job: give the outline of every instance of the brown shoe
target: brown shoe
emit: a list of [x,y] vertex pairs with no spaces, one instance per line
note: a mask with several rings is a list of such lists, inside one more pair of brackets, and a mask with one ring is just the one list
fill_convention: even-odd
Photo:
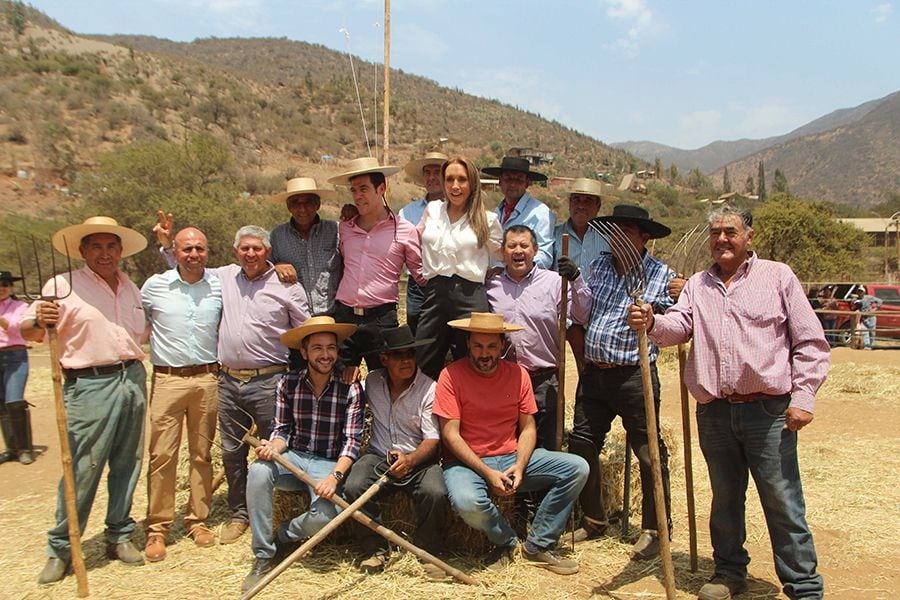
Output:
[[165,535],[161,533],[148,533],[144,554],[147,561],[152,562],[158,562],[164,560],[166,556],[166,550]]
[[658,534],[656,530],[644,529],[632,549],[632,554],[631,558],[634,560],[649,560],[655,558],[659,553],[660,544]]
[[216,544],[216,538],[214,532],[202,525],[197,525],[191,529],[190,534],[197,546],[202,547],[208,547]]
[[244,521],[232,520],[229,524],[222,529],[219,538],[220,544],[230,544],[235,542],[246,532],[250,525]]

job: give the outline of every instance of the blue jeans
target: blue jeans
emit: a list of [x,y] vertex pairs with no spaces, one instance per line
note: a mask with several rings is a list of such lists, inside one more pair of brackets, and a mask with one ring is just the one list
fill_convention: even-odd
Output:
[[718,400],[697,406],[698,434],[701,448],[707,463],[713,495],[710,520],[710,532],[716,574],[732,580],[746,579],[749,555],[744,547],[746,537],[745,507],[748,472],[753,477],[764,513],[773,550],[776,573],[783,586],[783,592],[790,598],[821,598],[823,594],[823,577],[816,573],[817,559],[812,536],[805,518],[805,504],[800,477],[797,453],[797,433],[784,429],[785,413],[790,401],[788,396],[739,404]]
[[[252,533],[252,551],[257,558],[272,558],[276,550],[273,529],[273,490],[300,491],[306,488],[310,494],[310,505],[308,511],[293,519],[278,532],[282,542],[293,542],[310,537],[324,527],[340,511],[331,501],[319,497],[314,494],[313,488],[302,482],[286,469],[273,461],[256,460],[249,468],[246,497],[249,508],[249,516]],[[290,463],[304,471],[312,478],[317,481],[329,475],[335,468],[336,460],[327,459],[308,453],[288,449],[282,454]]]
[[260,439],[269,439],[274,413],[276,387],[283,374],[277,373],[259,376],[245,382],[220,371],[218,384],[219,404],[219,424],[221,435],[223,464],[228,486],[228,502],[232,515],[232,520],[248,522],[248,512],[246,500],[247,494],[247,459],[249,451],[248,446],[237,441],[245,434],[245,430],[238,426],[234,420],[250,429],[252,420],[243,411],[251,414],[258,429],[256,437]]
[[25,389],[29,372],[27,349],[11,350],[0,352],[0,402],[7,403],[23,402]]
[[[588,476],[588,465],[580,456],[536,448],[528,463],[521,483],[518,490],[523,492],[548,490],[533,519],[525,545],[526,551],[531,553],[555,547],[565,527],[569,515]],[[444,477],[453,509],[470,527],[484,532],[490,541],[497,546],[513,547],[517,541],[516,534],[490,499],[488,485],[482,477],[460,462],[444,466]],[[516,459],[515,453],[480,459],[489,467],[502,472],[514,466]]]
[[[76,502],[80,531],[84,532],[104,468],[108,462],[109,470],[107,477],[108,501],[105,524],[107,541],[113,543],[128,541],[137,525],[130,515],[133,496],[141,469],[146,401],[146,373],[142,362],[136,362],[123,371],[106,375],[81,377],[73,381],[66,381],[63,388],[75,482]],[[64,497],[64,483],[60,480],[57,499],[56,524],[48,533],[48,556],[69,560],[71,551]]]
[[874,347],[876,324],[876,317],[874,316],[862,317],[862,322],[865,327],[864,338],[864,348],[872,348]]

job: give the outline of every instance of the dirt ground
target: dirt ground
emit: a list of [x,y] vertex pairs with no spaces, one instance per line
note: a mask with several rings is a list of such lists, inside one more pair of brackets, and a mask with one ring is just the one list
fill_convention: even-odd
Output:
[[[900,597],[900,536],[897,435],[900,418],[900,349],[863,351],[840,348],[833,351],[830,379],[820,392],[815,421],[801,433],[800,452],[808,512],[829,597],[843,599],[889,599]],[[276,580],[260,597],[370,598],[377,595],[386,598],[665,598],[659,561],[636,563],[629,561],[629,549],[639,531],[639,515],[631,515],[631,538],[608,537],[577,546],[575,553],[582,570],[572,577],[556,576],[518,561],[501,576],[478,570],[478,556],[456,555],[448,560],[483,583],[479,588],[425,581],[413,557],[397,552],[384,574],[363,577],[353,568],[349,546],[327,543]],[[75,598],[74,575],[53,586],[38,587],[35,579],[44,562],[45,531],[52,525],[60,464],[46,348],[33,349],[28,398],[33,404],[35,442],[46,450],[31,467],[8,462],[0,467],[0,531],[7,547],[0,555],[0,598]],[[84,539],[92,596],[116,598],[189,598],[219,596],[238,597],[239,584],[251,565],[248,535],[235,545],[197,549],[179,526],[170,537],[169,557],[160,563],[135,568],[109,562],[104,555],[103,525],[106,497],[101,487]],[[690,573],[682,445],[674,449],[672,492],[675,533],[672,545],[678,598],[693,598],[711,572],[712,564],[707,527],[709,494],[705,465],[696,440],[696,427],[692,418],[694,471],[699,545],[699,571]],[[740,598],[781,598],[764,521],[752,485],[747,497],[748,548],[752,557],[750,591]],[[676,363],[670,352],[659,361],[663,388],[663,423],[682,437]],[[210,524],[216,526],[227,520],[224,487],[217,492]],[[146,511],[146,487],[142,477],[131,514],[140,522]],[[574,369],[569,369],[568,397],[574,396]],[[180,491],[178,505],[183,508],[186,492]],[[143,532],[134,537],[142,547]]]

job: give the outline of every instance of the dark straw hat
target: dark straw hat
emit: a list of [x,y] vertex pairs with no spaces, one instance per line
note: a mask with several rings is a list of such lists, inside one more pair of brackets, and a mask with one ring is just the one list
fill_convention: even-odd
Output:
[[13,276],[11,272],[7,271],[0,271],[0,281],[7,281],[11,282],[20,281],[24,278],[21,277]]
[[502,159],[500,167],[487,167],[482,169],[482,173],[494,177],[499,177],[505,171],[519,172],[527,174],[530,181],[547,181],[546,175],[530,170],[530,162],[524,158],[507,156]]
[[409,349],[422,346],[428,345],[434,342],[435,338],[424,338],[420,340],[416,339],[411,330],[406,324],[395,328],[383,329],[380,336],[380,344],[366,353],[386,352]]
[[635,223],[641,230],[650,234],[651,239],[656,239],[665,237],[671,234],[671,229],[664,225],[651,219],[647,210],[639,206],[627,204],[620,204],[615,206],[611,215],[598,217],[592,220],[601,223]]

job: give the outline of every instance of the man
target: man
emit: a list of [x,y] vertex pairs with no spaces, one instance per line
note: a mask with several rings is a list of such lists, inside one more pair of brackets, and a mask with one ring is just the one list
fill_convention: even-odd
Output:
[[882,306],[883,302],[881,298],[867,294],[863,287],[859,287],[856,291],[857,299],[855,303],[856,307],[862,314],[862,323],[865,328],[863,340],[863,350],[873,350],[875,336],[877,317],[873,314],[868,314],[875,312]]
[[342,271],[342,263],[338,245],[338,224],[334,221],[321,219],[318,213],[323,199],[330,200],[336,197],[335,190],[318,185],[313,178],[300,177],[287,180],[286,191],[271,197],[272,202],[284,202],[291,216],[290,220],[275,227],[270,234],[272,250],[271,260],[274,264],[280,280],[287,283],[295,283],[299,281],[306,292],[312,314],[324,314],[332,311],[335,296]]
[[[405,206],[399,211],[399,215],[415,226],[419,223],[429,202],[442,201],[444,197],[443,183],[441,179],[441,166],[448,160],[448,156],[439,152],[427,152],[423,158],[410,161],[403,169],[413,181],[426,188],[426,194],[423,198],[414,200]],[[421,310],[425,297],[425,293],[410,274],[407,284],[407,291],[406,314],[407,322],[414,335],[416,331]]]
[[508,496],[521,492],[547,490],[537,510],[523,549],[525,559],[558,574],[568,575],[578,572],[578,562],[561,558],[554,549],[588,473],[587,464],[577,456],[535,448],[536,434],[533,414],[537,411],[528,373],[520,366],[500,359],[505,333],[521,330],[520,326],[504,322],[500,314],[474,312],[470,318],[452,321],[450,325],[468,332],[467,344],[468,356],[453,363],[441,372],[436,391],[433,413],[439,415],[445,452],[444,476],[452,507],[468,525],[482,531],[496,547],[488,559],[490,569],[498,571],[510,563],[517,545],[517,535],[490,499],[489,494]]
[[[304,369],[290,371],[279,380],[275,402],[275,416],[271,434],[257,450],[258,459],[250,467],[247,492],[252,528],[252,548],[256,561],[243,582],[242,591],[249,590],[285,557],[293,544],[318,532],[338,512],[331,500],[359,452],[363,428],[364,398],[360,384],[344,384],[334,372],[339,344],[357,328],[351,324],[336,324],[332,317],[316,316],[282,335],[280,340],[284,345],[299,349],[307,365]],[[280,526],[277,532],[273,532],[273,514],[272,493],[275,488],[296,491],[309,488],[310,504],[307,512]],[[279,453],[318,482],[313,486],[306,486],[282,466],[272,460]]]
[[[299,285],[280,282],[269,258],[271,249],[268,231],[252,225],[240,228],[235,235],[233,252],[238,263],[209,270],[219,279],[222,292],[222,317],[219,327],[217,354],[221,365],[219,379],[219,425],[222,432],[223,464],[228,485],[228,503],[232,514],[230,523],[220,532],[219,541],[223,544],[233,543],[243,535],[250,525],[246,499],[248,447],[234,441],[234,437],[240,438],[244,432],[237,423],[249,427],[252,421],[256,423],[261,438],[268,437],[274,412],[275,388],[283,373],[287,370],[288,348],[280,342],[279,336],[309,318],[305,291]],[[153,228],[163,249],[171,245],[172,218],[159,212],[160,223]]]
[[823,577],[816,572],[817,558],[806,515],[797,454],[797,432],[812,421],[816,393],[829,373],[829,348],[820,325],[796,276],[786,264],[760,259],[751,249],[754,232],[750,211],[725,206],[709,214],[709,247],[715,264],[689,279],[677,304],[661,316],[633,306],[629,310],[629,323],[634,329],[646,328],[654,341],[663,347],[693,340],[685,371],[685,384],[696,399],[699,442],[708,466],[713,498],[710,513],[710,537],[715,565],[714,577],[700,589],[700,600],[726,600],[746,590],[747,565],[751,559],[743,545],[746,537],[744,504],[749,472],[753,477],[765,515],[774,556],[775,569],[787,598],[823,598]]
[[[338,289],[333,314],[337,322],[357,324],[357,331],[340,348],[339,361],[346,381],[359,379],[359,367],[364,352],[375,345],[382,329],[398,327],[397,306],[399,295],[398,283],[404,264],[415,281],[423,287],[426,283],[421,273],[421,252],[418,233],[413,225],[406,220],[395,216],[385,201],[386,177],[400,171],[399,167],[379,165],[375,158],[363,157],[350,162],[348,171],[329,179],[329,183],[348,186],[359,213],[357,217],[339,225],[340,247],[344,262],[344,274]],[[381,366],[375,358],[371,364],[366,360],[371,369]]]
[[538,252],[535,262],[540,267],[550,269],[554,263],[553,244],[553,234],[555,217],[547,206],[526,192],[531,182],[538,181],[546,181],[547,177],[539,172],[531,171],[529,161],[523,158],[507,156],[502,159],[500,166],[484,168],[482,172],[487,175],[499,178],[499,184],[504,197],[496,209],[497,215],[504,229],[516,225],[525,225],[535,232],[538,242]]
[[[108,500],[105,535],[107,556],[129,565],[142,565],[145,559],[131,541],[136,524],[130,515],[133,496],[141,468],[146,397],[146,376],[141,345],[145,338],[146,323],[139,290],[119,268],[121,259],[140,252],[148,245],[146,239],[134,230],[121,226],[112,218],[100,216],[86,219],[82,224],[66,227],[54,234],[52,242],[57,251],[85,262],[84,267],[48,281],[41,292],[46,296],[59,296],[59,301],[34,302],[23,318],[21,330],[25,338],[34,341],[42,340],[44,329],[52,327],[57,330],[73,470],[80,531],[84,532],[104,467],[108,464]],[[53,583],[64,578],[72,560],[63,484],[60,480],[57,497],[56,524],[48,533],[48,560],[38,579],[39,584]]]
[[175,489],[179,450],[182,437],[182,425],[186,420],[190,466],[188,511],[184,518],[185,526],[197,546],[206,547],[215,544],[215,535],[205,526],[212,500],[212,473],[211,440],[215,437],[218,403],[218,370],[217,355],[218,331],[222,308],[222,294],[219,279],[205,269],[208,259],[208,245],[206,237],[200,230],[190,227],[181,230],[174,238],[174,257],[177,267],[164,273],[151,276],[141,289],[143,308],[151,325],[150,340],[153,375],[149,414],[150,434],[149,449],[147,531],[145,558],[153,563],[166,557],[166,538],[175,516]]
[[[610,249],[605,239],[589,225],[590,220],[597,216],[601,203],[603,184],[596,180],[585,178],[577,178],[571,185],[569,197],[569,218],[555,227],[554,238],[554,257],[556,266],[562,254],[562,242],[563,234],[569,234],[568,256],[575,262],[580,273],[590,273],[590,263],[602,253],[609,253]],[[584,371],[584,344],[585,330],[583,325],[578,323],[567,323],[567,339],[572,349],[579,374]]]
[[[575,533],[576,542],[602,535],[607,523],[601,495],[601,476],[598,456],[613,420],[619,415],[627,434],[627,440],[639,462],[642,494],[642,533],[632,549],[632,557],[639,560],[652,558],[659,552],[658,528],[663,525],[671,529],[669,488],[668,453],[662,437],[658,435],[667,519],[666,525],[657,523],[637,336],[627,325],[627,308],[633,300],[627,287],[628,279],[623,276],[624,265],[615,253],[602,255],[592,263],[588,282],[593,298],[591,313],[586,336],[585,369],[579,380],[576,396],[573,429],[569,445],[570,451],[585,458],[591,468],[591,475],[580,498],[584,516],[581,527]],[[647,284],[641,298],[660,313],[674,303],[669,292],[670,279],[668,267],[645,251],[647,242],[671,234],[670,228],[651,219],[644,208],[620,203],[614,209],[612,215],[596,219],[619,228],[622,235],[615,238],[616,245],[630,245],[640,257]],[[650,346],[651,380],[658,422],[660,388],[655,362],[660,350],[656,346]]]
[[505,267],[503,271],[486,282],[486,292],[492,312],[502,315],[505,321],[523,326],[523,330],[509,334],[510,346],[504,357],[524,367],[529,374],[538,410],[535,416],[538,448],[554,449],[555,442],[559,355],[559,309],[561,305],[561,276],[572,282],[568,300],[571,318],[578,323],[584,322],[590,317],[591,293],[574,261],[566,256],[559,259],[559,273],[535,267],[534,260],[537,249],[535,234],[523,225],[515,225],[504,231],[502,251]]
[[[416,528],[412,542],[432,554],[438,554],[443,546],[448,505],[447,492],[441,468],[438,464],[439,428],[437,419],[432,413],[435,382],[417,368],[414,348],[433,342],[433,338],[416,340],[410,328],[405,326],[383,330],[383,344],[377,348],[384,368],[370,372],[365,381],[366,400],[372,413],[371,433],[367,451],[355,464],[345,484],[344,495],[349,503],[362,495],[386,470],[392,481],[366,507],[366,511],[375,517],[380,513],[377,501],[400,489],[407,490],[412,496],[416,514]],[[376,572],[383,569],[387,548],[384,539],[368,529],[359,527],[366,556],[359,566],[366,572]],[[427,575],[434,579],[444,579],[446,574],[441,569],[429,563],[422,563]]]

